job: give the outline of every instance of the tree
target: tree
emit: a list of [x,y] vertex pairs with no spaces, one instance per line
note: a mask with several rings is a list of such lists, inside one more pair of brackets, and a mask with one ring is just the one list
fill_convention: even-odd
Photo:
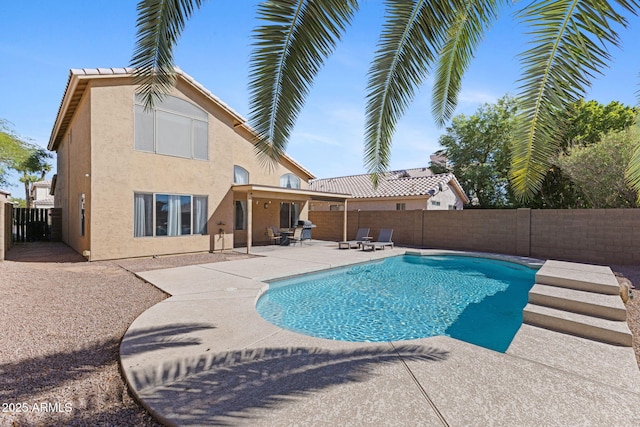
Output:
[[[440,138],[439,143],[444,148],[436,153],[447,158],[448,162],[453,165],[452,170],[463,187],[474,201],[475,206],[485,208],[512,207],[514,202],[509,180],[509,171],[511,147],[516,121],[517,105],[515,99],[505,96],[493,104],[485,104],[478,108],[475,114],[469,117],[462,115],[454,117],[451,124]],[[439,172],[436,165],[434,172]]]
[[568,154],[562,155],[557,161],[560,166],[571,178],[585,196],[592,208],[622,208],[637,207],[637,191],[633,189],[625,179],[625,171],[640,140],[640,129],[636,127],[623,131],[609,133],[599,141],[585,146],[577,145],[570,149]]
[[611,132],[620,132],[628,129],[634,124],[640,113],[640,109],[624,105],[614,100],[606,105],[593,100],[587,101],[582,99],[570,105],[562,115],[564,131],[561,135],[556,153],[547,172],[536,197],[528,202],[529,206],[535,208],[584,208],[592,206],[582,191],[582,187],[576,186],[567,172],[563,171],[556,159],[563,154],[567,154],[572,147],[587,146],[599,142],[603,136]]
[[18,137],[12,129],[8,121],[0,119],[0,186],[5,186],[9,184],[6,178],[8,171],[15,164],[15,160],[23,157],[25,154],[24,142]]
[[[521,119],[514,135],[511,169],[512,184],[519,198],[529,199],[539,190],[558,147],[557,131],[561,122],[559,112],[582,97],[594,77],[606,68],[611,59],[608,48],[622,45],[615,28],[628,26],[627,15],[636,15],[640,8],[637,0],[598,1],[576,0],[535,0],[531,2],[511,2],[504,0],[412,0],[386,0],[386,19],[369,72],[365,135],[365,164],[377,183],[377,176],[389,167],[391,142],[395,125],[413,98],[415,92],[434,69],[433,110],[436,122],[443,124],[453,115],[464,74],[484,34],[502,13],[516,6],[515,18],[526,27],[530,40],[529,47],[520,57],[523,72],[519,94]],[[315,76],[346,30],[359,6],[358,0],[272,0],[260,4],[257,15],[264,23],[254,30],[254,49],[251,59],[250,85],[251,97],[250,123],[258,135],[257,148],[264,158],[277,159],[284,152],[289,136]],[[149,107],[174,83],[173,50],[187,21],[201,5],[202,0],[139,0],[137,44],[132,61]],[[630,173],[635,172],[640,187],[640,153],[631,160]]]
[[47,160],[51,158],[51,154],[42,148],[25,141],[14,132],[9,123],[5,120],[0,119],[0,185],[7,185],[6,174],[8,169],[12,169],[22,174],[20,181],[24,184],[25,188],[26,205],[30,207],[31,201],[31,186],[33,182],[44,179],[45,173],[51,170],[51,166]]
[[47,172],[51,171],[51,166],[47,160],[51,158],[51,154],[42,148],[38,147],[29,147],[25,156],[17,160],[13,166],[13,169],[22,174],[20,181],[24,184],[26,207],[32,207],[32,200],[31,191],[33,183],[43,180]]
[[594,100],[586,101],[582,99],[569,106],[565,113],[566,129],[560,147],[565,150],[573,146],[580,145],[584,146],[598,142],[606,135],[611,132],[627,130],[634,125],[640,114],[640,108],[636,107],[626,106],[619,102],[613,101],[606,105],[600,103]]

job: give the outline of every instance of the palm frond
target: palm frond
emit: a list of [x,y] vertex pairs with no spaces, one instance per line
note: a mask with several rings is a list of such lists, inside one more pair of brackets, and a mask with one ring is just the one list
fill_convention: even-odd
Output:
[[474,52],[482,40],[486,29],[490,27],[497,18],[500,7],[508,3],[504,0],[472,0],[465,4],[463,9],[455,12],[456,19],[447,34],[444,46],[440,53],[435,73],[432,100],[432,112],[436,121],[437,125],[441,126],[452,117],[455,110],[463,76],[474,56]]
[[420,1],[395,1],[387,0],[386,5],[386,22],[382,32],[375,57],[369,70],[368,89],[366,112],[364,164],[368,172],[372,174],[374,185],[378,183],[378,176],[388,168],[390,161],[391,139],[397,122],[413,99],[417,88],[424,82],[437,55],[441,48],[448,30],[455,20],[455,14],[451,13],[451,6],[462,8],[463,1]]
[[134,77],[134,83],[142,85],[137,91],[143,95],[146,108],[152,108],[155,103],[159,102],[175,83],[175,73],[173,55],[173,50],[184,28],[186,22],[195,10],[201,8],[202,0],[140,0],[137,6],[138,16],[136,24],[137,30],[136,45],[130,65],[135,68]]
[[266,164],[273,165],[284,152],[293,126],[315,77],[326,59],[333,51],[358,7],[357,0],[274,0],[260,4],[257,16],[266,23],[257,27],[253,34],[254,42],[251,56],[250,87],[250,106],[249,121],[258,136],[255,147],[260,159]]
[[[639,206],[640,204],[640,140],[638,140],[632,156],[625,172],[625,176],[627,181],[631,187],[637,192],[637,198]],[[640,116],[636,121],[635,127],[636,135],[640,135]]]
[[[610,60],[609,46],[619,46],[619,38],[613,26],[626,26],[626,19],[605,0],[546,0],[533,2],[523,7],[518,15],[521,20],[530,27],[533,46],[521,55],[524,72],[521,82],[520,92],[522,120],[513,146],[511,177],[516,195],[523,200],[530,199],[539,189],[560,140],[559,130],[561,126],[558,113],[582,96],[594,76],[601,73]],[[636,2],[616,1],[624,9],[634,13],[638,6]]]

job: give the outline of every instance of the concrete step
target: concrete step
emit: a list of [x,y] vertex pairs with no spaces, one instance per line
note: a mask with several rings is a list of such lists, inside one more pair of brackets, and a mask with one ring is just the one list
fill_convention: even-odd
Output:
[[626,309],[622,300],[619,295],[607,295],[579,290],[539,284],[535,284],[529,292],[529,303],[553,308],[616,321],[626,321]]
[[620,291],[620,287],[614,275],[609,267],[549,260],[540,268],[536,274],[536,283],[546,285],[566,288],[611,295],[619,295]]
[[524,323],[578,336],[610,344],[632,347],[632,336],[626,322],[609,320],[533,304],[527,304],[523,311],[523,319]]

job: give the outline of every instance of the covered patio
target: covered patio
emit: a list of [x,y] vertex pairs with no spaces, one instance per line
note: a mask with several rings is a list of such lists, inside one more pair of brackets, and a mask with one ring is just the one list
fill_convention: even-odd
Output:
[[[309,201],[333,202],[344,206],[343,227],[343,240],[347,240],[347,201],[352,195],[336,193],[253,184],[232,185],[235,212],[234,241],[237,245],[246,246],[246,252],[250,254],[254,242],[265,242],[261,238],[266,235],[265,229],[275,224],[278,228],[285,229],[296,228],[298,220],[308,220]],[[241,214],[237,213],[241,209]]]

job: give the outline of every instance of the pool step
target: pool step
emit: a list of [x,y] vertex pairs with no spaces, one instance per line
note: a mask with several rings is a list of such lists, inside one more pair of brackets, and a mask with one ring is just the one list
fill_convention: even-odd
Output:
[[578,336],[585,338],[616,345],[632,347],[632,336],[630,331],[626,322],[614,321],[567,311],[532,304],[528,304],[524,309],[523,313],[524,323]]
[[618,282],[609,267],[549,260],[540,268],[536,274],[536,283],[541,284],[604,294],[611,295],[619,295],[620,289]]
[[547,261],[536,275],[536,283],[529,292],[529,302],[523,311],[523,319],[524,323],[615,345],[632,346],[632,337],[626,322],[626,309],[620,297],[620,287],[609,267],[557,261]]
[[610,295],[565,288],[540,284],[535,284],[529,292],[529,303],[548,307],[611,320],[620,321],[626,321],[626,309],[619,295]]

